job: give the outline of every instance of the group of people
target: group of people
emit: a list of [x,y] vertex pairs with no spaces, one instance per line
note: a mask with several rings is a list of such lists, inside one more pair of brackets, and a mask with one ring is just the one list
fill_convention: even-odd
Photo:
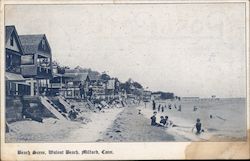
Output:
[[[172,107],[172,106],[176,109],[181,112],[182,108],[181,104],[178,105],[178,109],[176,104],[171,105],[173,104],[169,103],[168,105],[168,109],[170,109],[171,111]],[[159,104],[158,107],[158,112],[164,112],[165,109],[167,109],[167,105],[165,104],[166,105]],[[156,104],[154,100],[153,101],[153,111],[157,110],[156,109]]]
[[86,98],[91,101],[93,93],[93,89],[92,86],[89,86],[88,92],[87,90],[85,93],[85,89],[83,84],[81,82],[79,86],[80,91],[80,95],[81,99],[86,99]]
[[156,110],[153,114],[153,116],[151,118],[151,126],[164,127],[168,127],[173,125],[173,122],[168,119],[168,116],[164,116],[166,117],[162,116],[159,118],[161,118],[160,123],[157,123],[156,121],[156,117],[157,113]]
[[[162,127],[174,127],[174,126],[173,122],[169,120],[168,116],[160,116],[160,121],[161,122],[157,123],[156,118],[157,113],[156,108],[156,104],[154,100],[153,101],[153,116],[149,119],[151,119],[151,126]],[[196,131],[197,136],[198,135],[202,132],[204,132],[204,130],[202,128],[201,120],[198,118],[197,117],[196,123],[193,129],[192,128],[192,132],[195,127]],[[158,106],[158,112],[162,112],[162,113],[164,112],[164,108],[166,108],[166,105],[164,106],[160,104]],[[168,108],[171,109],[172,109],[172,105],[170,104],[168,104]],[[181,111],[181,105],[179,105],[178,110],[179,111]],[[175,105],[174,103],[174,108],[177,109],[176,103]],[[195,111],[198,109],[193,110]],[[210,117],[211,119],[211,116]]]

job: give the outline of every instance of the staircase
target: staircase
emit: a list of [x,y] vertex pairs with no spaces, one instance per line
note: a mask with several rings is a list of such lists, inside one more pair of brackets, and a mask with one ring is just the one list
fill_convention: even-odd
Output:
[[96,109],[93,103],[87,99],[87,103],[91,110],[92,108],[92,110]]
[[45,96],[40,96],[39,98],[42,105],[51,112],[54,116],[60,120],[68,120],[58,111],[57,111],[53,105],[53,103]]
[[56,97],[58,98],[60,104],[62,104],[65,108],[68,113],[71,109],[71,107],[70,103],[69,103],[61,96]]

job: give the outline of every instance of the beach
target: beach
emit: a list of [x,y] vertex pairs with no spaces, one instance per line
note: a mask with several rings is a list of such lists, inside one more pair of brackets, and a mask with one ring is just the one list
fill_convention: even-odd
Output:
[[[167,127],[156,127],[150,125],[150,118],[153,114],[152,103],[148,102],[145,107],[144,103],[139,104],[134,104],[121,108],[114,107],[112,108],[107,108],[100,111],[92,111],[79,104],[81,108],[81,117],[76,121],[64,121],[53,118],[47,118],[41,123],[29,120],[18,121],[9,124],[10,132],[6,134],[6,142],[80,142],[141,142],[196,141],[242,141],[246,139],[246,112],[245,99],[223,99],[219,100],[180,101],[176,102],[172,102],[172,104],[181,105],[182,108],[180,112],[173,105],[171,109],[168,108],[169,101],[156,101],[157,119],[156,121],[159,122],[161,116],[168,116],[175,126],[166,128]],[[201,118],[201,123],[204,130],[200,135],[196,135],[194,127],[197,118]],[[157,109],[160,104],[164,106],[164,112],[158,111]],[[196,111],[193,110],[194,106],[198,107]],[[209,118],[211,114],[213,118]],[[141,111],[139,115],[139,110]]]

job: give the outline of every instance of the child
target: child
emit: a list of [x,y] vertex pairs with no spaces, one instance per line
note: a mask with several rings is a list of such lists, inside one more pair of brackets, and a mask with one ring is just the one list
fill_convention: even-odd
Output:
[[198,118],[195,126],[196,128],[196,133],[197,135],[201,133],[201,126],[200,119]]
[[168,120],[168,116],[165,116],[166,126],[170,123],[168,123],[169,121]]
[[159,117],[161,118],[160,123],[160,125],[165,126],[166,125],[166,121],[163,116]]

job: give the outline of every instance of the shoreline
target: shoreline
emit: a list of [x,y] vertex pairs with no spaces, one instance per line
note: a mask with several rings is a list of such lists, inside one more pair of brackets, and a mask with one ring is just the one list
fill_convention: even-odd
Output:
[[133,107],[128,107],[121,113],[118,116],[114,122],[106,131],[103,135],[103,139],[99,141],[104,142],[157,142],[172,141],[176,141],[173,135],[166,133],[163,128],[155,127],[150,125],[150,119],[148,119],[143,115],[139,115],[138,112],[137,107],[139,106],[131,106]]

